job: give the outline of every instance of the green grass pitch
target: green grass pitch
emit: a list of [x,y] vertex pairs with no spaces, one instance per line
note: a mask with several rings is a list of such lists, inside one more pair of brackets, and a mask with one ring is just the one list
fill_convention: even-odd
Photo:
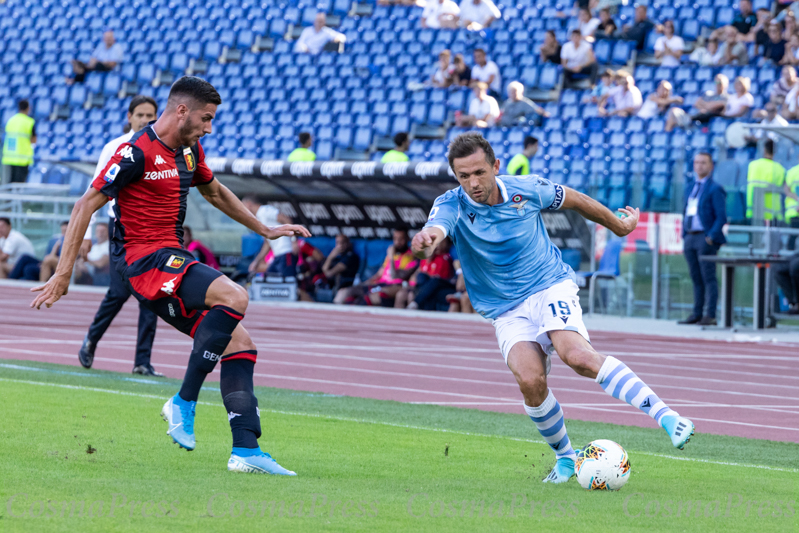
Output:
[[188,453],[171,443],[159,414],[163,402],[179,388],[177,380],[136,379],[122,374],[19,361],[0,362],[0,397],[3,401],[3,419],[0,428],[0,531],[389,531],[799,531],[799,445],[702,434],[701,428],[683,453],[673,449],[662,430],[568,421],[569,434],[577,447],[599,437],[615,440],[628,450],[632,464],[631,481],[619,492],[587,492],[574,481],[558,486],[540,483],[554,463],[554,457],[525,416],[435,406],[407,404],[258,387],[264,433],[260,446],[299,474],[296,478],[227,473],[226,464],[230,449],[229,425],[215,383],[208,383],[197,409],[197,450]]

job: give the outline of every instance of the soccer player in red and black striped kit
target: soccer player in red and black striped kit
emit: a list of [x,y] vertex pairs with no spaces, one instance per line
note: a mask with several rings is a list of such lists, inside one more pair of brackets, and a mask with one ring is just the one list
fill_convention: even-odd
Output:
[[171,88],[166,109],[158,120],[135,134],[128,143],[122,144],[84,196],[75,204],[55,275],[44,285],[31,289],[39,293],[30,307],[51,306],[67,292],[74,262],[92,214],[112,198],[116,199],[116,221],[111,249],[120,275],[137,299],[178,330],[195,338],[181,390],[163,406],[162,415],[169,423],[168,435],[183,448],[191,450],[195,448],[194,419],[196,401],[205,378],[221,360],[221,390],[233,436],[233,449],[227,468],[232,471],[294,475],[260,450],[257,440],[261,435],[260,415],[253,391],[253,373],[257,352],[249,334],[240,324],[248,304],[248,293],[221,273],[195,260],[192,254],[183,249],[183,224],[189,187],[196,187],[210,203],[235,220],[268,239],[284,236],[311,236],[303,226],[285,225],[270,229],[262,224],[229,189],[219,183],[205,163],[200,138],[209,133],[221,98],[211,84],[199,78],[186,76],[176,81]]

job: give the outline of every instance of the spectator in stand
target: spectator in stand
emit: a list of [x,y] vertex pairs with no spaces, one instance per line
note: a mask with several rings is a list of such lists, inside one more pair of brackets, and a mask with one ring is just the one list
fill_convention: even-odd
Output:
[[782,104],[787,96],[799,81],[796,70],[793,66],[784,66],[781,70],[781,77],[771,85],[769,97],[772,102],[777,102],[778,105]]
[[592,16],[591,11],[587,8],[581,8],[578,13],[579,30],[583,39],[593,42],[595,33],[599,27],[601,23],[600,19]]
[[654,47],[655,53],[655,57],[659,60],[661,65],[667,67],[674,67],[679,66],[685,44],[682,38],[674,34],[674,24],[672,20],[666,20],[663,24],[663,35],[656,40]]
[[[639,89],[635,85],[634,79],[630,74],[623,70],[619,70],[616,74],[616,86],[604,96],[600,101],[598,112],[600,116],[614,116],[627,117],[636,114],[640,109],[643,103],[642,96]],[[605,107],[609,101],[613,106],[613,111],[608,111]]]
[[478,31],[490,27],[494,20],[501,18],[501,12],[491,0],[462,0],[459,7],[460,11],[459,22],[461,27],[471,31]]
[[789,304],[789,308],[786,314],[799,315],[799,254],[794,254],[788,262],[780,263],[776,264],[771,267],[778,285],[782,290]]
[[25,183],[27,179],[29,168],[33,163],[33,146],[37,141],[35,126],[35,121],[31,116],[31,107],[28,100],[22,99],[17,102],[18,113],[12,116],[6,123],[2,154],[2,162],[4,173],[8,174],[8,179],[0,174],[0,186],[8,180],[12,183]]
[[786,54],[786,48],[787,42],[783,39],[781,25],[777,22],[773,22],[769,25],[768,34],[769,40],[765,45],[763,51],[763,58],[768,61],[773,65],[782,64],[784,58]]
[[346,42],[346,36],[342,33],[338,32],[327,26],[326,14],[323,12],[317,12],[313,26],[304,28],[294,46],[294,51],[298,53],[308,53],[313,55],[317,55],[323,51],[326,45],[330,42],[342,43]]
[[442,28],[453,29],[457,28],[460,9],[454,1],[450,0],[428,0],[421,15],[421,28],[440,29]]
[[531,120],[537,127],[541,125],[544,117],[549,117],[549,113],[544,110],[543,108],[524,96],[524,85],[517,81],[513,81],[508,86],[508,99],[504,102],[500,119],[498,123],[499,126],[508,127],[523,125],[527,125]]
[[598,104],[603,96],[609,92],[614,86],[615,73],[610,69],[605,69],[602,73],[600,79],[600,83],[594,85],[589,95],[585,97],[583,103]]
[[0,279],[7,278],[13,269],[17,261],[24,255],[35,256],[34,248],[30,240],[20,232],[12,228],[11,219],[4,217],[0,217]]
[[799,83],[796,83],[785,97],[781,110],[781,115],[788,120],[794,120],[799,119]]
[[407,162],[409,158],[406,153],[408,151],[410,144],[410,138],[407,132],[400,132],[394,135],[393,140],[395,148],[386,152],[381,159],[381,163]]
[[453,261],[450,252],[452,241],[448,238],[444,238],[435,249],[432,256],[421,261],[419,268],[412,278],[411,288],[404,288],[397,297],[397,301],[410,301],[405,308],[413,310],[420,309],[430,311],[443,310],[448,307],[447,300],[447,295],[455,293],[455,287],[452,281],[454,277]]
[[[271,241],[265,239],[261,249],[249,266],[248,271],[254,273],[265,272],[271,264],[277,262],[282,265],[288,263],[291,267],[291,261],[283,256],[291,254],[292,248],[291,238],[287,237],[281,237]],[[263,224],[269,227],[274,227],[283,224],[291,223],[291,219],[285,215],[281,214],[276,207],[269,205],[263,205],[257,196],[253,195],[247,195],[242,198],[242,202],[247,209]],[[266,261],[266,257],[271,251],[273,258],[268,265]]]
[[62,222],[60,233],[50,239],[47,245],[44,259],[40,262],[35,256],[26,254],[19,257],[8,276],[11,279],[20,279],[34,281],[39,281],[41,276],[41,269],[44,262],[46,261],[53,266],[47,270],[48,274],[44,281],[48,280],[54,269],[57,264],[60,253],[60,249],[68,226],[68,222]]
[[314,297],[316,288],[316,283],[322,275],[321,268],[325,260],[324,254],[317,248],[304,239],[292,238],[292,250],[291,255],[294,260],[295,267],[291,271],[297,277],[298,299],[301,301],[315,301]]
[[506,170],[506,174],[511,175],[520,175],[524,176],[530,174],[530,161],[536,154],[539,146],[539,142],[537,138],[532,136],[527,136],[524,140],[523,151],[520,153],[512,157],[507,166]]
[[193,239],[193,232],[189,226],[183,225],[184,235],[184,248],[188,251],[201,263],[205,264],[219,271],[220,266],[212,251],[201,242]]
[[475,313],[470,301],[468,294],[465,287],[465,280],[458,260],[454,260],[454,267],[456,270],[456,281],[455,288],[456,292],[448,295],[446,299],[450,306],[447,312],[460,312],[468,314]]
[[592,85],[595,83],[598,70],[598,65],[592,49],[591,44],[583,39],[580,30],[576,29],[571,32],[570,41],[563,45],[561,52],[561,62],[563,67],[565,83],[569,85],[573,84],[576,80],[576,76],[588,76]]
[[353,304],[380,305],[389,304],[408,281],[416,270],[419,264],[418,260],[410,249],[408,231],[404,228],[396,228],[393,232],[393,244],[388,247],[385,259],[380,269],[370,278],[362,283],[340,291],[336,295],[333,303],[342,304]]
[[325,260],[322,266],[322,272],[324,276],[326,284],[335,292],[351,287],[360,268],[360,259],[354,250],[350,240],[345,234],[338,234],[335,239],[336,245]]
[[471,76],[472,82],[485,82],[488,86],[488,94],[494,98],[499,100],[502,84],[499,69],[495,62],[487,60],[486,54],[484,50],[480,48],[476,48],[473,53],[475,65],[471,68]]
[[672,95],[672,86],[670,82],[662,80],[659,84],[656,92],[649,95],[638,112],[637,116],[644,119],[649,119],[667,112],[670,107],[675,104],[682,104],[684,100],[679,96]]
[[452,72],[452,85],[455,86],[468,87],[471,83],[471,68],[466,64],[462,54],[456,54],[453,60],[454,68]]
[[110,276],[109,269],[110,263],[109,252],[109,240],[108,225],[104,224],[95,224],[95,235],[96,241],[91,248],[86,254],[79,253],[75,263],[75,279],[77,284],[96,285],[108,285],[110,281]]
[[797,33],[797,23],[796,18],[793,12],[789,11],[787,15],[782,22],[784,24],[783,37],[784,41],[789,41],[792,36]]
[[[706,44],[701,44],[693,51],[689,57],[689,61],[696,63],[701,66],[714,66],[719,46],[718,39],[714,37],[707,38]],[[698,42],[702,43],[702,38],[700,38]]]
[[542,63],[550,62],[559,65],[561,64],[561,46],[557,40],[556,33],[552,30],[547,30],[545,34],[544,41],[539,50],[540,57]]
[[61,225],[59,236],[50,240],[47,247],[46,253],[39,266],[39,281],[45,282],[49,280],[56,268],[59,260],[61,248],[63,244],[63,240],[68,226],[68,221],[64,221]]
[[725,40],[720,45],[716,54],[713,59],[715,65],[727,65],[731,64],[744,65],[748,65],[748,53],[744,43],[739,42],[738,37],[738,32],[733,26],[729,26],[724,33]]
[[786,46],[786,52],[781,63],[781,64],[786,65],[795,65],[799,64],[799,33],[798,33],[791,36]]
[[298,141],[300,146],[292,151],[287,158],[288,162],[316,161],[316,157],[315,153],[310,148],[313,142],[312,135],[307,132],[301,132],[298,136]]
[[690,117],[683,109],[676,107],[671,108],[668,113],[665,128],[665,132],[670,132],[677,126],[685,128],[689,126],[692,120],[703,122],[708,122],[711,118],[723,115],[729,96],[727,92],[729,81],[727,77],[723,74],[719,74],[714,77],[715,85],[715,91],[710,91],[695,102],[694,106],[697,113]]
[[753,13],[751,0],[740,0],[739,5],[739,11],[732,20],[731,25],[741,36],[745,36],[749,34],[752,29],[758,24],[757,16]]
[[[755,120],[760,120],[762,125],[773,126],[788,126],[788,121],[778,114],[778,109],[777,105],[773,100],[765,104],[765,109],[754,112],[752,118]],[[751,145],[756,145],[759,140],[765,135],[775,142],[779,141],[780,136],[772,131],[767,133],[761,129],[756,129],[744,138]]]
[[654,24],[647,16],[647,6],[638,4],[635,9],[634,23],[626,25],[622,28],[621,38],[636,41],[636,47],[639,51],[644,49],[647,37],[650,31],[654,28]]
[[613,38],[618,28],[611,15],[610,8],[602,8],[599,13],[599,18],[600,22],[597,28],[595,35],[598,38]]
[[747,115],[754,105],[754,96],[749,92],[750,84],[750,78],[739,76],[734,80],[734,94],[730,95],[727,99],[724,111],[723,116],[730,118],[739,118]]
[[67,84],[79,83],[83,82],[87,73],[93,71],[103,72],[112,70],[124,60],[124,50],[121,44],[115,41],[114,33],[111,29],[104,31],[102,41],[94,50],[88,63],[84,63],[76,59],[72,59],[73,76],[66,79]]
[[474,97],[470,103],[467,115],[456,115],[456,122],[459,127],[473,127],[484,128],[493,126],[500,114],[500,110],[496,99],[488,95],[487,91],[488,85],[484,82],[478,82],[473,85]]
[[453,82],[453,76],[454,66],[450,63],[451,51],[446,49],[439,53],[438,61],[434,67],[430,80],[431,85],[436,88],[448,88]]

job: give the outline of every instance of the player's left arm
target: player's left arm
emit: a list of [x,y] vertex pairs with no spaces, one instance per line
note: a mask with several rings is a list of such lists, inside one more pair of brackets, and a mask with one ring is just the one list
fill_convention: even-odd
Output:
[[564,192],[564,197],[559,209],[570,209],[578,213],[585,218],[606,227],[618,236],[626,236],[634,230],[638,222],[640,214],[638,208],[627,207],[617,209],[622,217],[617,217],[614,213],[597,201],[582,193],[562,185]]
[[304,226],[291,224],[270,228],[261,223],[226,186],[222,185],[218,180],[214,179],[204,184],[197,185],[197,189],[209,203],[236,221],[260,235],[268,239],[275,239],[285,236],[311,237],[310,233]]

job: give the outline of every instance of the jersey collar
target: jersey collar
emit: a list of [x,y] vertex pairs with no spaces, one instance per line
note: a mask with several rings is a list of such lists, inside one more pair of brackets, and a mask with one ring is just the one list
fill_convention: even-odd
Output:
[[[502,199],[500,204],[508,202],[508,195],[505,184],[503,182],[499,177],[495,177]],[[468,203],[476,207],[489,207],[484,204],[480,204],[471,199],[469,195],[463,191],[463,195]]]

